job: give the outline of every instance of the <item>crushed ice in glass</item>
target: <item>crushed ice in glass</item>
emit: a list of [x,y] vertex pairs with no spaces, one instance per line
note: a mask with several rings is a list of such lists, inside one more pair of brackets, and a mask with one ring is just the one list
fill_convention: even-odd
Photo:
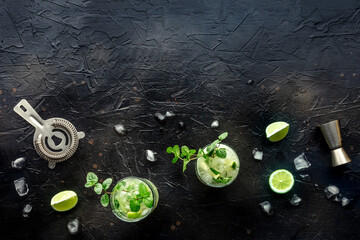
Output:
[[155,118],[159,123],[164,124],[166,120],[165,116],[163,114],[159,113],[155,113],[154,118],[155,116]]
[[24,195],[28,194],[29,189],[28,188],[28,184],[27,184],[25,179],[23,176],[22,178],[15,180],[14,183],[15,188],[19,196],[26,196]]
[[341,203],[342,207],[344,207],[350,203],[350,199],[346,198],[348,197],[344,197],[341,199]]
[[78,218],[77,218],[70,220],[67,225],[68,230],[70,234],[74,235],[78,233],[79,231],[79,222]]
[[306,173],[304,174],[299,174],[301,180],[305,182],[311,182],[312,179],[310,175]]
[[265,201],[259,204],[263,212],[264,212],[268,215],[270,216],[274,214],[274,212],[271,205],[269,201]]
[[219,121],[218,120],[214,120],[211,124],[211,128],[218,128],[219,126]]
[[311,166],[311,163],[308,161],[306,155],[305,157],[305,153],[303,153],[301,154],[294,159],[295,170],[296,169],[298,171],[305,169]]
[[324,190],[324,191],[328,200],[329,199],[332,197],[337,195],[338,193],[339,195],[339,188],[333,185],[331,185],[327,186]]
[[152,162],[156,161],[155,155],[156,153],[151,150],[146,150],[146,159]]
[[21,169],[25,167],[26,165],[26,161],[24,157],[20,157],[13,161],[11,163],[12,168]]
[[28,218],[26,217],[30,217],[29,216],[30,211],[31,213],[32,207],[30,204],[26,204],[23,209],[22,212],[23,217]]
[[172,118],[176,116],[176,114],[171,111],[167,111],[165,115],[167,118]]
[[293,206],[297,206],[301,203],[302,199],[296,194],[295,193],[289,201],[289,203]]
[[254,148],[252,152],[254,159],[258,160],[262,160],[263,158],[263,152],[258,150],[256,147],[255,150]]
[[117,124],[119,125],[115,125],[114,127],[118,134],[119,133],[121,135],[125,135],[127,130],[126,131],[126,127],[122,124]]

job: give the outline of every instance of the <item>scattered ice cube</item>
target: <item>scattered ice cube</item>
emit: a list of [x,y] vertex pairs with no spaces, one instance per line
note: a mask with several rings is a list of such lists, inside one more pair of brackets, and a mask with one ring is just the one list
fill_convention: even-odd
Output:
[[28,184],[26,183],[26,179],[23,177],[14,181],[14,185],[16,190],[19,195],[20,196],[24,196],[28,193],[29,189],[28,188]]
[[247,83],[247,85],[253,85],[254,84],[254,80],[250,79],[249,79]]
[[305,153],[300,154],[302,155],[297,156],[294,160],[294,164],[297,171],[299,171],[307,168],[311,166],[311,163],[308,161],[306,155],[305,157]]
[[183,130],[187,127],[186,126],[184,122],[181,121],[178,123],[178,127],[182,130]]
[[211,124],[211,128],[218,128],[219,126],[219,121],[218,120],[214,120]]
[[156,153],[151,150],[146,150],[146,159],[152,162],[156,161],[155,155]]
[[29,216],[30,211],[31,213],[32,207],[30,204],[26,204],[23,209],[22,212],[23,217],[28,218],[26,217],[30,217]]
[[155,118],[159,123],[164,124],[166,120],[165,116],[163,114],[159,113],[155,113],[154,118],[155,116]]
[[306,174],[299,174],[301,180],[305,182],[311,182],[312,179],[310,175],[305,173]]
[[330,185],[326,187],[324,191],[326,195],[326,196],[329,200],[330,198],[337,195],[338,193],[339,195],[339,188],[333,185]]
[[348,197],[343,197],[341,201],[342,208],[343,207],[344,207],[350,203],[350,199],[346,198]]
[[289,201],[290,204],[294,206],[298,206],[302,201],[302,199],[296,194],[295,193]]
[[176,114],[171,111],[167,111],[165,115],[166,115],[167,118],[171,118],[176,116]]
[[121,135],[125,135],[127,131],[125,126],[122,124],[117,124],[119,125],[115,125],[114,127],[118,134],[119,133]]
[[263,152],[258,150],[256,147],[255,149],[252,150],[254,151],[252,151],[254,159],[258,160],[262,160],[263,158]]
[[12,168],[21,169],[25,167],[26,165],[26,161],[24,157],[20,157],[13,161],[12,162],[11,164]]
[[341,202],[342,198],[342,196],[339,192],[338,196],[337,194],[336,197],[332,200],[336,202]]
[[79,222],[78,218],[77,218],[70,220],[67,225],[68,230],[70,234],[74,235],[78,233],[79,231]]
[[263,212],[264,212],[268,215],[270,216],[274,214],[274,212],[271,205],[269,201],[265,201],[259,204]]

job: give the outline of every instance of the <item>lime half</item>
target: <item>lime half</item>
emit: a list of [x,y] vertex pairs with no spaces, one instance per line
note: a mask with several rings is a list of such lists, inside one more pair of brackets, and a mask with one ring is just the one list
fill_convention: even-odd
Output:
[[68,190],[60,192],[54,196],[51,200],[51,205],[53,209],[60,212],[67,211],[71,209],[76,205],[78,201],[78,197],[76,193],[73,191]]
[[287,136],[289,129],[289,124],[285,122],[280,121],[278,122],[274,122],[267,126],[266,131],[265,129],[267,139],[272,142],[276,142],[281,140]]
[[286,193],[291,190],[294,184],[294,178],[292,174],[288,171],[284,169],[279,169],[281,170],[277,170],[272,173],[269,178],[269,184],[272,190],[277,193],[282,194]]

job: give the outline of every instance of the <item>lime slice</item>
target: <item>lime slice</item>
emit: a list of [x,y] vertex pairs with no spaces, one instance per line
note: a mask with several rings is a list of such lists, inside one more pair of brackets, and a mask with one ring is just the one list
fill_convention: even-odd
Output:
[[281,121],[279,122],[274,122],[267,126],[266,131],[265,129],[267,139],[272,142],[276,142],[281,140],[287,136],[289,129],[289,124],[285,122],[281,122]]
[[141,216],[142,211],[134,212],[129,211],[127,214],[127,217],[133,219],[137,218]]
[[54,210],[61,212],[70,210],[71,209],[76,205],[78,201],[78,197],[76,193],[73,191],[68,190],[60,192],[54,196],[51,200],[51,206],[52,206]]
[[294,184],[294,178],[292,174],[288,171],[284,169],[279,169],[281,170],[277,170],[272,173],[269,178],[269,184],[271,188],[274,192],[282,194],[286,193],[290,190],[291,190]]

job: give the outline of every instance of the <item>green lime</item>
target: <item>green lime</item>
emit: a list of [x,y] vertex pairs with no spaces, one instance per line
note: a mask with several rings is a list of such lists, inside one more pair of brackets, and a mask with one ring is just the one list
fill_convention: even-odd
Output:
[[78,201],[78,197],[76,193],[73,191],[68,190],[60,192],[54,196],[51,200],[51,206],[52,206],[54,210],[61,212],[70,210],[71,209],[76,205]]
[[276,142],[281,140],[287,136],[289,129],[289,124],[285,122],[280,121],[278,122],[274,122],[267,126],[266,131],[265,129],[267,139],[272,142]]
[[137,218],[141,216],[141,212],[143,211],[133,212],[129,211],[127,214],[128,219],[129,218],[133,218],[131,219]]
[[279,193],[281,194],[286,193],[290,190],[291,190],[294,184],[294,178],[292,174],[288,171],[284,169],[279,169],[281,170],[277,170],[272,173],[269,178],[269,184],[271,188],[274,192]]

